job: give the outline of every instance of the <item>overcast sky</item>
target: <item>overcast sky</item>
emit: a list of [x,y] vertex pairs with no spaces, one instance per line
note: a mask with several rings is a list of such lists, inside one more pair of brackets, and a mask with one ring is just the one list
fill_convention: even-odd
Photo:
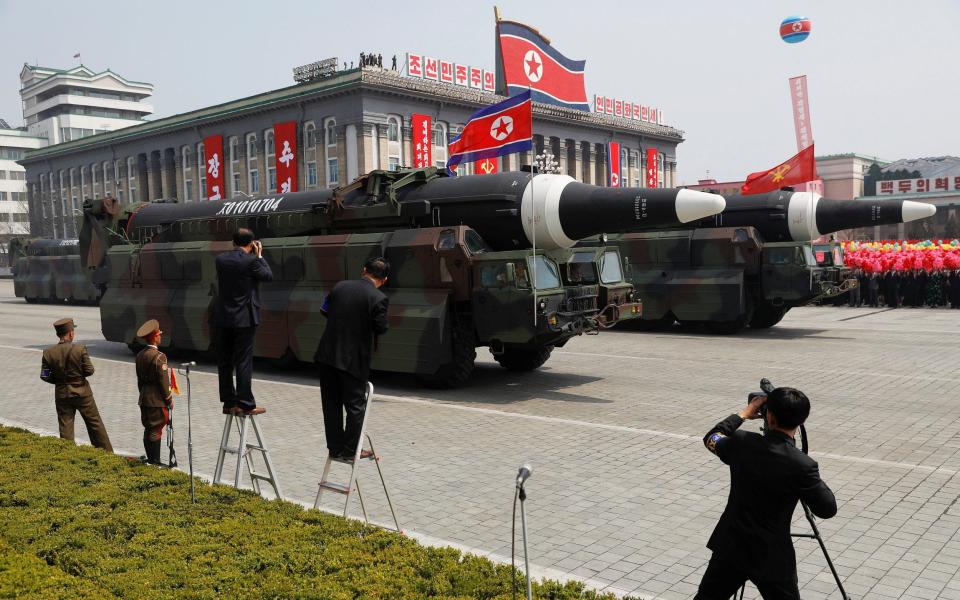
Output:
[[[812,125],[818,155],[854,152],[891,159],[960,153],[960,80],[958,76],[960,4],[957,0],[918,0],[912,3],[880,0],[739,0],[734,2],[668,0],[623,2],[499,1],[504,17],[538,27],[566,57],[586,60],[587,91],[662,107],[667,123],[686,132],[678,151],[678,173],[682,183],[692,183],[707,174],[719,180],[740,180],[749,172],[773,166],[796,152],[787,79],[793,75],[808,74]],[[18,76],[24,62],[59,68],[74,67],[76,52],[92,70],[110,69],[130,79],[154,83],[156,116],[166,116],[292,84],[291,67],[334,55],[350,62],[364,49],[382,53],[385,57],[411,51],[492,69],[494,65],[494,2],[311,1],[233,2],[167,0],[163,2],[0,0],[0,74],[0,116],[15,126],[22,124]],[[797,13],[813,19],[812,35],[801,44],[786,44],[779,39],[779,21]]]

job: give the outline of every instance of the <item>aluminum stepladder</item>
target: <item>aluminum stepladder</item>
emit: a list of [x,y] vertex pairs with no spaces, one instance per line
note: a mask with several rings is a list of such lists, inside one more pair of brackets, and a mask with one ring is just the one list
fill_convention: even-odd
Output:
[[[221,483],[226,453],[237,455],[237,461],[234,482],[234,487],[239,488],[241,474],[241,465],[245,462],[253,489],[257,494],[261,494],[260,481],[265,481],[272,486],[277,499],[282,499],[282,493],[276,479],[275,470],[271,460],[269,451],[266,447],[260,430],[253,415],[231,414],[226,416],[213,482],[214,484]],[[266,468],[266,475],[256,471],[251,452],[260,452]],[[233,429],[237,430],[239,441],[236,446],[230,446],[230,436]],[[256,438],[256,443],[248,442],[248,423]]]
[[[319,508],[322,495],[325,490],[345,495],[343,516],[347,518],[351,493],[355,487],[361,507],[365,522],[369,522],[358,479],[358,470],[361,460],[372,460],[376,466],[386,499],[394,521],[396,531],[402,532],[396,513],[391,500],[379,462],[380,458],[376,453],[371,437],[366,431],[372,405],[374,388],[368,381],[366,390],[365,405],[365,410],[360,433],[360,443],[352,460],[339,458],[327,457],[318,487],[318,491],[314,505],[315,510]],[[331,468],[334,463],[339,463],[351,466],[350,479],[346,485],[332,482],[328,479]],[[367,458],[361,459],[364,438],[372,455]]]

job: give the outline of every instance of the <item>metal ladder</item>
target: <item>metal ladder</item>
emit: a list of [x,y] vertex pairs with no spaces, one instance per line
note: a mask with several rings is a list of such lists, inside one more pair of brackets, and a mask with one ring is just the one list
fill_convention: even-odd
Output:
[[[328,456],[320,480],[314,506],[315,510],[319,508],[322,495],[325,490],[345,495],[343,516],[347,518],[351,493],[355,487],[361,507],[365,522],[369,522],[358,479],[358,470],[361,460],[370,460],[374,462],[394,521],[396,531],[402,532],[395,510],[392,504],[384,477],[379,463],[380,459],[375,450],[371,436],[366,431],[367,423],[370,415],[373,398],[373,385],[368,382],[365,399],[365,411],[360,433],[360,443],[352,460]],[[351,466],[349,482],[345,484],[332,482],[328,479],[331,469],[334,462]],[[363,447],[364,437],[372,455],[364,459],[360,458]]]
[[[221,483],[226,453],[237,455],[237,461],[234,482],[234,487],[239,488],[240,481],[241,465],[245,462],[253,489],[257,494],[261,494],[260,481],[265,481],[272,486],[277,499],[282,499],[282,493],[277,482],[273,465],[259,428],[253,415],[238,415],[230,414],[226,416],[213,482],[214,484]],[[266,467],[266,475],[255,471],[254,459],[250,454],[255,451],[260,452]],[[239,436],[239,443],[235,446],[230,446],[230,438],[231,432],[235,427]],[[256,438],[255,444],[248,441],[248,423],[251,427]]]

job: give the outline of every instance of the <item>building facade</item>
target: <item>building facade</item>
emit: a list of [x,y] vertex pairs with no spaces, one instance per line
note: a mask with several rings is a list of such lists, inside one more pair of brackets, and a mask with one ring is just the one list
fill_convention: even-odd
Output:
[[49,144],[57,144],[142,123],[153,111],[153,107],[143,101],[153,94],[153,84],[131,81],[109,70],[97,73],[82,65],[68,70],[62,70],[25,64],[20,74],[21,86],[20,93],[23,106],[23,117],[29,133],[46,139]]
[[45,139],[29,135],[26,131],[8,127],[4,121],[0,120],[0,269],[7,266],[7,254],[9,238],[30,235],[27,186],[25,169],[17,162],[23,158],[28,150],[38,149],[45,145]]
[[865,195],[864,184],[864,179],[871,165],[875,163],[882,167],[888,165],[889,161],[878,158],[856,153],[841,154],[821,156],[816,158],[817,171],[823,183],[824,189],[822,195],[826,197],[840,199],[853,199]]
[[[31,225],[45,236],[62,238],[77,236],[76,212],[84,199],[112,195],[122,201],[147,201],[164,198],[187,202],[206,199],[206,174],[203,141],[206,136],[222,135],[225,197],[278,193],[273,125],[293,121],[297,124],[297,190],[309,190],[340,186],[373,169],[392,169],[413,165],[412,114],[430,115],[433,124],[430,138],[435,166],[445,166],[448,141],[458,133],[473,112],[503,99],[496,95],[435,82],[402,77],[395,71],[373,67],[342,71],[324,79],[301,84],[91,137],[74,140],[32,152],[24,159],[30,195]],[[607,185],[607,144],[617,141],[621,146],[621,181],[640,187],[649,148],[657,148],[661,186],[674,186],[676,167],[676,146],[683,141],[682,132],[672,127],[539,104],[533,105],[536,153],[549,152],[555,156],[562,172],[588,184]],[[498,170],[517,170],[532,159],[530,154],[506,156],[496,162]],[[466,165],[461,172],[472,172],[472,165]]]

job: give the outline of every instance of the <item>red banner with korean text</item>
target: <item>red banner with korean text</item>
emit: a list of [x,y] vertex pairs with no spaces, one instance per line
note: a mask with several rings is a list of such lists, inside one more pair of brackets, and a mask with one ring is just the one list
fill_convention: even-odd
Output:
[[204,152],[204,157],[206,173],[206,198],[210,200],[221,200],[226,196],[224,170],[225,168],[223,158],[223,142],[222,135],[214,135],[203,138]]
[[653,147],[649,147],[647,150],[646,185],[647,188],[657,188],[659,184],[658,170],[659,172],[659,155],[657,149]]
[[621,173],[620,156],[620,144],[616,142],[610,142],[607,146],[608,167],[607,180],[608,187],[621,187],[620,177]]
[[498,172],[498,158],[486,158],[474,162],[474,174],[494,174]]
[[797,145],[797,150],[800,151],[812,145],[813,141],[810,119],[809,99],[807,91],[807,84],[806,75],[789,78],[792,105],[795,124],[795,130]]
[[277,186],[276,193],[289,193],[297,191],[297,125],[295,121],[274,124],[275,163]]
[[411,114],[411,125],[413,148],[413,164],[414,168],[421,168],[433,165],[431,131],[432,133],[432,119],[429,115]]

